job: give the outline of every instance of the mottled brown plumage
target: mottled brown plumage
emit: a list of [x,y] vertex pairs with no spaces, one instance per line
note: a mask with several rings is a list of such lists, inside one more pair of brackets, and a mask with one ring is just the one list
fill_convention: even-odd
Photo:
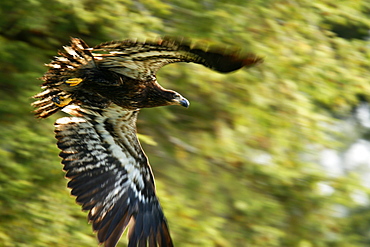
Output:
[[224,73],[257,64],[262,60],[253,54],[242,56],[237,53],[226,53],[213,50],[205,50],[193,47],[188,43],[165,39],[149,42],[140,42],[129,40],[109,42],[90,48],[81,39],[73,38],[70,46],[64,47],[64,51],[49,64],[49,69],[43,78],[43,91],[35,96],[38,100],[33,104],[36,108],[35,112],[38,117],[45,118],[61,110],[72,116],[56,120],[55,129],[58,146],[61,150],[60,156],[66,172],[66,177],[70,179],[68,186],[82,208],[89,211],[88,218],[97,234],[99,242],[107,247],[115,247],[121,235],[131,222],[129,232],[129,247],[143,246],[156,247],[169,247],[173,246],[166,220],[155,193],[155,183],[148,160],[141,147],[136,135],[136,119],[140,108],[174,105],[189,106],[189,102],[178,93],[161,87],[156,80],[156,72],[164,65],[177,62],[191,62],[201,64],[214,70]]

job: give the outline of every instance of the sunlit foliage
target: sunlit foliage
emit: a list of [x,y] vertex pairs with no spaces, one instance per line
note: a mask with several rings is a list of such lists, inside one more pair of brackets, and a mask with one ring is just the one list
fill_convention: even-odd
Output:
[[31,96],[40,91],[38,79],[47,69],[43,67],[72,36],[82,37],[91,45],[114,39],[156,37],[164,35],[189,38],[205,46],[211,45],[226,46],[230,49],[242,48],[242,52],[252,52],[264,57],[265,62],[257,67],[227,75],[217,74],[201,66],[180,64],[169,65],[160,71],[158,80],[163,86],[176,90],[191,101],[191,108],[169,107],[142,110],[138,124],[138,130],[156,176],[158,194],[169,222],[175,245],[179,247],[191,246],[306,247],[353,247],[368,246],[369,240],[369,209],[363,206],[359,209],[352,195],[363,190],[355,174],[336,175],[324,170],[319,164],[320,152],[327,148],[342,148],[349,133],[340,133],[334,126],[362,101],[368,101],[370,96],[369,70],[370,64],[369,53],[370,5],[368,1],[341,0],[303,1],[281,0],[274,1],[216,0],[138,0],[31,0],[27,1],[1,0],[0,6],[0,246],[96,246],[96,241],[86,220],[86,216],[69,196],[53,135],[53,119],[38,121],[32,115]]

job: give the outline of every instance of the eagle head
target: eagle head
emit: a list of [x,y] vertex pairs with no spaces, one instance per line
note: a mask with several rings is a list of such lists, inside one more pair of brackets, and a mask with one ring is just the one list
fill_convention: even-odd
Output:
[[113,103],[125,109],[132,110],[161,106],[172,105],[180,105],[185,107],[189,107],[189,101],[177,92],[163,88],[157,81],[155,75],[151,75],[144,79],[136,79],[98,66],[85,71],[79,84],[71,86],[68,82],[61,84],[59,88],[66,92],[68,92],[75,101],[80,102],[85,105],[90,105],[104,107],[109,104]]

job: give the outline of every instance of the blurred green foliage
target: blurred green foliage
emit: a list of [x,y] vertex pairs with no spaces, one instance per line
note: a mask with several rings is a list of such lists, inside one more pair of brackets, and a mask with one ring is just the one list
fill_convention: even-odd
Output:
[[[320,1],[268,0],[261,1],[224,0],[109,0],[1,0],[0,5],[0,246],[96,246],[96,241],[85,215],[68,195],[53,134],[53,122],[57,117],[41,121],[34,119],[31,106],[31,96],[40,91],[38,78],[47,70],[43,67],[72,36],[82,37],[90,45],[113,39],[156,37],[164,35],[188,37],[205,44],[242,48],[244,52],[253,52],[265,58],[265,63],[257,67],[227,75],[218,74],[198,65],[173,64],[160,70],[158,80],[162,85],[180,92],[191,101],[191,108],[169,107],[142,110],[138,124],[144,148],[150,159],[157,181],[158,194],[169,222],[175,245],[179,247],[191,246],[306,247],[357,247],[370,245],[370,209],[353,201],[353,194],[362,191],[366,193],[355,174],[335,175],[326,172],[318,163],[320,152],[327,148],[343,148],[347,133],[339,133],[333,126],[361,102],[370,99],[369,60],[370,2],[363,0]],[[331,192],[322,191],[322,186],[330,186]],[[123,236],[121,246],[127,240]]]

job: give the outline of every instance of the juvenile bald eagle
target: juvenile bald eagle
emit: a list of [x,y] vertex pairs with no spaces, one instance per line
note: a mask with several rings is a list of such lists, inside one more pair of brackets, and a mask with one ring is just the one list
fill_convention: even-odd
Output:
[[136,136],[136,120],[140,108],[174,105],[189,106],[188,100],[176,92],[162,88],[156,81],[156,72],[164,65],[177,62],[191,62],[201,64],[216,71],[225,73],[256,64],[262,60],[253,54],[242,56],[235,53],[230,54],[193,48],[187,43],[164,39],[151,42],[139,42],[131,40],[104,43],[91,49],[82,39],[73,38],[70,46],[64,47],[64,51],[49,64],[49,69],[43,78],[42,92],[34,96],[39,99],[34,103],[36,115],[41,118],[46,118],[61,109],[72,116],[58,119],[55,124],[55,130],[58,146],[61,150],[60,156],[69,181],[68,186],[82,208],[89,211],[88,218],[97,234],[99,243],[107,247],[114,247],[129,223],[129,246],[169,247],[173,245],[165,218],[155,192],[155,184],[151,168]]

